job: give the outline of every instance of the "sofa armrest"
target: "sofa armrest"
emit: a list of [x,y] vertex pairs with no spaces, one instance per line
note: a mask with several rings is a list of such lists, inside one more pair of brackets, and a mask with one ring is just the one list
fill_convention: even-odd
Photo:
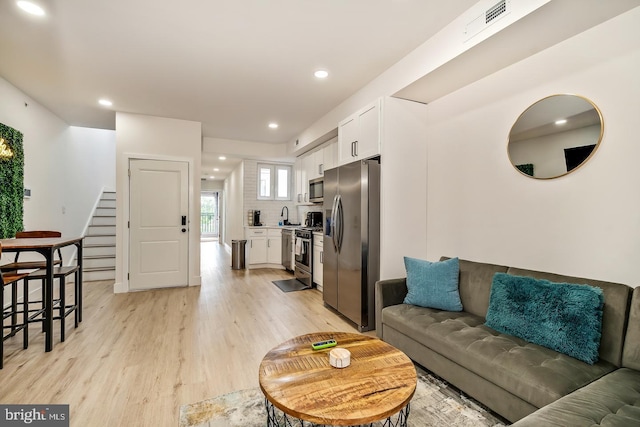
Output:
[[382,309],[386,307],[403,303],[405,297],[408,291],[405,278],[393,279],[377,281],[375,284],[375,308],[376,330],[377,336],[381,338],[382,332],[382,317],[381,313]]

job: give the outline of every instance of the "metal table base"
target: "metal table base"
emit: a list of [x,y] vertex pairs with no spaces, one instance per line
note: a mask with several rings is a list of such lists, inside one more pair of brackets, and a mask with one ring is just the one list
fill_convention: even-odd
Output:
[[[267,427],[330,427],[332,426],[321,424],[317,424],[293,417],[289,416],[277,408],[265,397],[265,405],[267,413]],[[408,418],[410,410],[410,404],[408,404],[396,414],[383,420],[373,423],[362,425],[350,426],[353,427],[374,427],[374,425],[379,423],[380,427],[407,427]]]

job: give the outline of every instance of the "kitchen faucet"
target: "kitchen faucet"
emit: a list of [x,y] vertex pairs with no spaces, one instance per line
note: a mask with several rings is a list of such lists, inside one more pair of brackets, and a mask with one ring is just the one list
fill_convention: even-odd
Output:
[[284,225],[288,225],[289,223],[288,217],[289,213],[288,207],[286,206],[284,206],[281,211],[281,218],[282,216],[283,218],[285,209],[286,209],[287,216],[286,217],[283,222]]

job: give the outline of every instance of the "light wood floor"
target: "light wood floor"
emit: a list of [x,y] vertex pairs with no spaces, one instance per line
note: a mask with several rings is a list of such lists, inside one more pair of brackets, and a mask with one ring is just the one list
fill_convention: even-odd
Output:
[[0,403],[31,404],[70,404],[71,426],[177,426],[179,406],[234,391],[258,386],[258,367],[263,356],[279,343],[297,335],[318,331],[356,331],[353,325],[323,306],[321,293],[314,289],[287,293],[280,291],[271,281],[293,276],[283,270],[230,270],[230,255],[216,242],[204,242],[202,246],[202,286],[113,295],[113,281],[86,283],[83,323],[74,330],[72,316],[68,317],[66,342],[62,344],[56,334],[54,351],[45,354],[43,335],[37,331],[39,324],[32,328],[28,350],[22,350],[21,338],[15,337],[5,342],[5,367],[0,372]]

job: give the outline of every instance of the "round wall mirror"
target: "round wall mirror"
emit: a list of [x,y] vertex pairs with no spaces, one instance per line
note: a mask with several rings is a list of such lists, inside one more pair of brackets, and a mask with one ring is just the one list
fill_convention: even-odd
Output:
[[523,175],[538,179],[550,179],[565,175],[577,169],[588,161],[594,154],[602,140],[604,125],[601,113],[595,104],[586,98],[569,94],[561,94],[547,97],[533,104],[518,117],[509,134],[508,153],[512,165]]

